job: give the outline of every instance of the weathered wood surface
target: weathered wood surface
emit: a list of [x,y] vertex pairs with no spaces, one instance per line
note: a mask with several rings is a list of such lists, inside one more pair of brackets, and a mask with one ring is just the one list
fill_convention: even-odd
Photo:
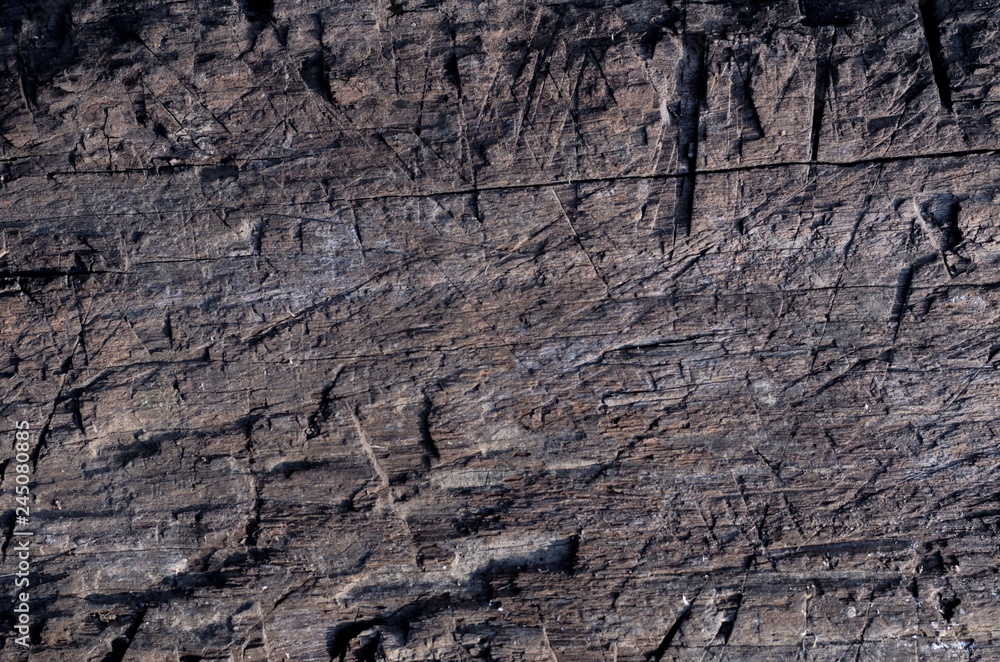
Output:
[[[69,2],[2,3],[0,341],[5,432],[0,499],[5,607],[15,598],[13,422],[32,424],[31,661],[114,660],[878,660],[1000,659],[998,587],[998,219],[1000,17],[993,2],[791,2],[342,2],[242,0]],[[0,659],[26,660],[7,610]]]

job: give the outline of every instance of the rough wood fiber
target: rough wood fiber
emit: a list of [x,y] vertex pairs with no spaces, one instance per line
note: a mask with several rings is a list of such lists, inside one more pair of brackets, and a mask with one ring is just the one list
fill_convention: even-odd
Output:
[[4,588],[0,659],[29,659],[15,639],[15,421],[32,425],[31,661],[536,660],[595,662],[654,660],[1000,660],[997,305],[1000,295],[998,37],[996,4],[976,0],[652,2],[205,0],[158,2],[28,0],[0,7],[0,241],[0,410],[7,424],[0,464]]

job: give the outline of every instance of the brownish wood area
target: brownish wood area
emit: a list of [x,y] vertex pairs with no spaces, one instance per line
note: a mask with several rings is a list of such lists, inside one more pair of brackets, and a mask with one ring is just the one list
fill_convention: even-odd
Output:
[[542,661],[546,662],[1000,660],[998,585],[1000,330],[1000,11],[982,0],[838,1],[221,0],[13,0],[0,5],[0,661]]

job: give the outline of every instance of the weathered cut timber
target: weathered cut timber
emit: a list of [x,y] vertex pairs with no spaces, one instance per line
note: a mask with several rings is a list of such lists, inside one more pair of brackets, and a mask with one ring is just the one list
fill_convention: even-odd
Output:
[[[546,660],[557,662],[1000,659],[1000,449],[996,414],[1000,392],[1000,132],[1000,12],[984,0],[562,1],[28,0],[0,5],[0,410],[6,427],[0,438],[0,659],[13,661]],[[29,650],[16,641],[18,545],[31,530]],[[15,489],[19,466],[30,467],[30,521],[18,523]],[[28,462],[17,461],[14,425],[30,423]]]

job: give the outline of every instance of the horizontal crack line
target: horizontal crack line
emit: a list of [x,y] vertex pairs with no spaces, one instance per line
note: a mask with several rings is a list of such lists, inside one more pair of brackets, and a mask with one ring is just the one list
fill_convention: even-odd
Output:
[[[498,191],[556,187],[575,184],[608,183],[623,181],[669,180],[691,176],[685,172],[649,174],[630,174],[560,179],[512,184],[499,184],[433,191],[389,193],[379,195],[338,198],[301,202],[300,205],[371,200],[463,195]],[[812,167],[851,168],[860,166],[911,161],[957,158],[972,156],[991,156],[1000,154],[1000,148],[977,148],[964,150],[877,156],[842,161],[822,160],[800,160],[754,164],[726,167],[698,169],[697,176],[715,175],[794,167]],[[147,168],[129,168],[118,170],[76,170],[47,172],[45,176],[111,175],[145,173],[174,169],[178,170],[216,166],[212,162],[166,166],[151,166]],[[302,159],[316,158],[320,156],[311,154],[298,157]],[[262,162],[270,159],[260,158],[253,161]]]

